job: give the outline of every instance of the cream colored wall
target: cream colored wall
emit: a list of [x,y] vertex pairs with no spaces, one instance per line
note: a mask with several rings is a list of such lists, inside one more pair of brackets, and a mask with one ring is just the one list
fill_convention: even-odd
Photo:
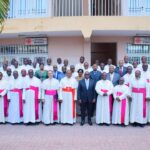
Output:
[[117,62],[122,59],[123,59],[124,56],[127,55],[126,52],[126,48],[128,43],[132,43],[132,38],[130,37],[110,37],[106,36],[108,37],[93,37],[91,38],[91,42],[96,43],[116,43],[117,45],[117,60],[116,60]]
[[[58,57],[61,57],[63,59],[68,59],[71,65],[72,64],[77,64],[75,63],[79,62],[79,57],[84,55],[84,38],[82,37],[64,37],[60,36],[62,37],[49,37],[48,40],[48,54],[51,59],[52,57],[53,64],[55,64]],[[24,44],[24,39],[22,38],[15,38],[11,39],[0,39],[0,44],[4,45],[7,44]],[[90,52],[88,55],[89,56]]]
[[[52,58],[53,64],[55,64],[58,57],[60,57],[63,59],[68,59],[71,65],[72,64],[77,64],[75,63],[79,62],[79,57],[81,56],[85,56],[87,62],[91,63],[91,42],[94,43],[117,43],[117,60],[116,60],[118,63],[118,60],[123,59],[123,58],[126,54],[125,48],[126,50],[127,43],[132,43],[132,38],[130,37],[110,37],[106,36],[108,37],[93,37],[90,39],[86,40],[85,41],[83,37],[49,37],[48,40],[48,47],[49,57]],[[19,38],[17,39],[0,39],[0,44],[24,44],[24,39]]]
[[20,19],[8,19],[5,24],[3,32],[4,33],[8,34],[9,33],[21,33],[26,34],[24,33],[41,32],[45,32],[64,31],[80,31],[82,32],[84,37],[89,39],[93,30],[100,30],[104,31],[105,30],[109,30],[114,31],[112,30],[119,31],[149,31],[150,29],[150,18],[149,16],[143,17],[145,16],[139,17],[129,17],[119,16],[115,17],[111,16],[111,17],[106,16],[108,17],[102,16],[104,17],[99,16],[95,17],[85,16],[83,16],[79,17],[58,17],[40,18]]
[[84,55],[84,46],[83,48],[84,39],[81,37],[50,37],[48,40],[49,47],[48,45],[49,53],[49,57],[53,59],[53,64],[56,63],[56,59],[59,57],[61,57],[63,59],[68,59],[70,64],[77,64],[75,63],[79,62],[79,57]]

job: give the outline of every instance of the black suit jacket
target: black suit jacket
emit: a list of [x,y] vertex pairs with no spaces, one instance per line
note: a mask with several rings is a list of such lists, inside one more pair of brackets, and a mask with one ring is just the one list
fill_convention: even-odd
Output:
[[120,68],[118,67],[116,67],[114,71],[115,72],[119,74],[121,78],[122,77],[127,73],[127,68],[125,67],[123,67],[123,71],[121,76],[120,73]]
[[95,100],[96,93],[95,88],[95,84],[94,80],[90,79],[89,80],[89,86],[87,90],[86,86],[85,79],[83,79],[79,81],[78,90],[78,100],[82,100],[84,102],[92,102],[93,100],[94,98]]
[[90,74],[91,80],[92,78],[95,82],[95,83],[101,79],[101,72],[99,71],[93,72],[95,71],[91,71]]

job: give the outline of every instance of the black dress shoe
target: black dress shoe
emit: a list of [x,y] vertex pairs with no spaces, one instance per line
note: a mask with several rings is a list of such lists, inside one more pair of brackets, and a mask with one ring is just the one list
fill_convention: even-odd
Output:
[[81,121],[80,125],[83,126],[85,123],[85,121]]
[[140,127],[143,128],[146,126],[143,124],[139,124]]
[[88,121],[88,123],[91,127],[93,125],[92,121]]

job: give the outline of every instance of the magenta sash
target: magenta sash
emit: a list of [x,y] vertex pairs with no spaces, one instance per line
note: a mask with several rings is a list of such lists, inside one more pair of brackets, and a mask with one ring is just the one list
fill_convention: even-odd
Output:
[[[109,100],[110,112],[110,117],[112,114],[112,106],[113,100],[112,95],[109,95]],[[107,93],[108,91],[109,90],[101,89],[102,92]]]
[[53,118],[54,120],[58,120],[58,115],[57,111],[58,113],[57,106],[57,102],[56,97],[57,91],[55,90],[45,90],[45,94],[48,95],[54,96],[53,97],[53,116],[54,114]]
[[39,119],[39,115],[38,111],[39,111],[38,98],[38,87],[31,86],[25,90],[33,90],[35,94],[35,114],[36,120]]
[[23,105],[22,94],[22,90],[20,89],[12,89],[11,92],[17,92],[19,95],[19,107],[20,117],[23,117]]
[[132,91],[134,93],[142,93],[143,95],[143,116],[145,119],[146,115],[146,88],[134,88],[133,86]]
[[[4,116],[7,117],[8,115],[8,102],[7,95],[4,95]],[[0,88],[0,93],[4,91],[5,90],[1,90]]]
[[[126,109],[126,99],[122,99],[121,102],[121,123],[122,125],[125,121]],[[117,96],[120,96],[124,93],[121,92],[117,92]]]

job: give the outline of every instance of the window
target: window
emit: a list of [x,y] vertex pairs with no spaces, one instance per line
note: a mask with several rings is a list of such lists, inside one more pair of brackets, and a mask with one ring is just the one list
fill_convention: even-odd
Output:
[[0,56],[1,54],[0,61],[1,66],[4,60],[8,60],[10,64],[10,60],[11,62],[12,58],[16,58],[19,62],[21,64],[23,63],[23,59],[25,58],[29,58],[33,61],[40,57],[41,59],[42,57],[43,62],[46,62],[46,60],[48,56],[48,46],[46,45],[31,46],[23,45],[1,45],[0,48]]
[[94,16],[120,16],[121,14],[121,0],[90,0],[91,8],[91,15]]
[[32,0],[32,3],[31,0],[10,0],[10,10],[8,14],[8,18],[23,18],[38,17],[47,16],[48,14],[48,8],[50,8],[49,4],[49,0]]
[[129,15],[136,16],[141,16],[150,15],[150,0],[128,0]]
[[82,0],[53,0],[53,16],[82,16]]
[[137,62],[140,63],[141,59],[142,56],[146,56],[147,58],[148,63],[150,63],[150,45],[142,45],[128,44],[127,47],[127,53],[129,57],[130,60],[130,64],[131,63],[135,60],[139,61]]

